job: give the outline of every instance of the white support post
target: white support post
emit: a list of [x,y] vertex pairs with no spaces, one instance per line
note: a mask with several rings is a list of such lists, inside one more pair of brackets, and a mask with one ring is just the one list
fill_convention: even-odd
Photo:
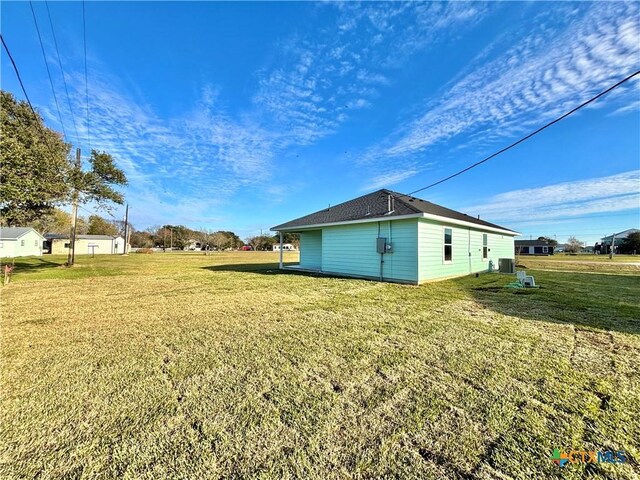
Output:
[[280,247],[279,258],[279,268],[282,269],[283,267],[283,236],[282,232],[279,232]]

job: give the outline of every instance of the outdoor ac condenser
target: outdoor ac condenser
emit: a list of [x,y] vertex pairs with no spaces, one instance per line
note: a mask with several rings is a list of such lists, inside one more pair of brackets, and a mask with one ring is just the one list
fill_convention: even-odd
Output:
[[499,272],[502,273],[512,274],[515,273],[515,263],[514,259],[506,258],[500,258],[499,261]]

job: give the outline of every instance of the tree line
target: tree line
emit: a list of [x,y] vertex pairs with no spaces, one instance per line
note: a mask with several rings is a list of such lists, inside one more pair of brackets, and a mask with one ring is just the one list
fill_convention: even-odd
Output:
[[[28,102],[17,100],[11,93],[0,90],[0,188],[0,225],[17,226],[30,226],[44,234],[70,234],[72,221],[71,214],[58,207],[76,202],[80,205],[91,202],[106,211],[111,203],[124,204],[124,195],[117,189],[128,184],[125,173],[117,167],[112,156],[105,152],[93,150],[83,163],[72,150],[72,145],[66,142],[62,134],[46,126],[41,115],[32,109]],[[249,237],[243,241],[232,231],[195,230],[182,225],[163,225],[137,231],[129,224],[130,242],[132,247],[149,248],[158,247],[180,249],[209,248],[215,250],[237,249],[249,244],[254,250],[272,250],[274,244],[279,243],[279,236],[262,235]],[[124,222],[94,214],[87,217],[77,216],[76,234],[124,236]],[[284,234],[284,243],[300,244],[296,234]]]
[[[124,195],[117,189],[128,184],[125,173],[117,167],[112,155],[93,149],[83,165],[80,158],[73,154],[71,144],[66,142],[61,134],[47,127],[42,118],[27,102],[17,100],[11,93],[0,90],[0,179],[0,224],[12,226],[29,226],[40,223],[44,225],[59,223],[64,215],[55,207],[76,202],[80,205],[90,202],[97,204],[99,208],[105,208],[111,203],[124,204]],[[66,231],[70,232],[71,218]]]

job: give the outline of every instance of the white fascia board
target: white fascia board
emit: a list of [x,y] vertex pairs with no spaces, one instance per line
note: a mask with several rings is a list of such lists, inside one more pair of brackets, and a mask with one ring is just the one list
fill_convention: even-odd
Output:
[[447,217],[424,213],[423,218],[436,221],[443,223],[453,224],[458,225],[465,226],[473,228],[480,230],[484,230],[498,233],[513,236],[517,236],[521,234],[510,230],[493,227],[482,225],[475,223],[466,221],[454,219]]
[[353,224],[368,223],[383,221],[416,218],[423,218],[436,221],[443,223],[452,224],[470,227],[481,230],[489,231],[512,236],[517,236],[520,234],[514,231],[481,225],[474,223],[426,213],[417,213],[413,214],[394,216],[386,216],[371,218],[360,219],[348,221],[317,224],[293,227],[288,227],[279,229],[271,228],[270,231],[280,231],[284,232],[289,231],[294,232],[315,229],[332,226],[347,225]]
[[292,227],[288,227],[279,229],[275,228],[271,228],[270,231],[280,231],[284,232],[289,231],[294,232],[332,226],[366,223],[370,223],[382,221],[397,220],[415,218],[420,218],[424,215],[421,213],[414,214],[393,216],[386,216],[360,219],[348,221],[326,223]]

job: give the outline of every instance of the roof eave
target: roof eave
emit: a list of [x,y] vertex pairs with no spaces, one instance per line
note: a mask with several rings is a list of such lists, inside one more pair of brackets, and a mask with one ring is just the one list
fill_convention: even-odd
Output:
[[335,222],[322,223],[309,225],[303,225],[287,227],[280,225],[271,228],[270,231],[279,232],[279,231],[286,232],[295,232],[304,230],[308,230],[331,226],[346,225],[382,221],[404,219],[415,218],[419,218],[423,215],[420,213],[391,216],[386,216],[368,217],[359,219]]
[[423,218],[445,223],[460,225],[494,232],[512,236],[517,236],[521,233],[504,228],[492,227],[479,224],[431,214],[423,213],[417,213],[413,214],[392,216],[385,216],[353,220],[309,225],[285,227],[279,226],[272,227],[269,231],[280,232],[295,232],[316,229],[331,226],[345,225],[381,221],[415,218]]

